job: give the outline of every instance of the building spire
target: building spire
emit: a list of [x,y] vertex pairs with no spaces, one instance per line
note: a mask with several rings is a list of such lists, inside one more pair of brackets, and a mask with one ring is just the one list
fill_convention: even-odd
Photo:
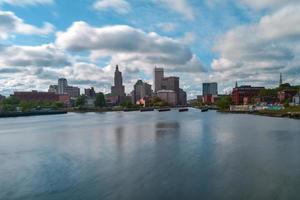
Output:
[[282,73],[280,73],[280,75],[279,86],[281,86],[283,84]]
[[238,82],[236,80],[235,87],[236,88],[238,88]]
[[116,67],[116,71],[119,71],[119,68],[117,64]]

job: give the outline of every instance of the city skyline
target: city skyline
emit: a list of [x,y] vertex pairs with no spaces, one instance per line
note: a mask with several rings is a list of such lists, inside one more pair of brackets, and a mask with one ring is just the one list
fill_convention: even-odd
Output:
[[187,92],[189,100],[202,93],[202,82],[219,82],[219,93],[224,93],[233,87],[237,81],[241,84],[257,86],[274,87],[278,85],[279,74],[282,73],[284,82],[299,84],[299,39],[300,31],[297,27],[300,22],[299,14],[300,4],[295,0],[290,0],[283,2],[277,0],[267,1],[229,0],[224,1],[210,0],[201,2],[193,0],[155,0],[151,1],[117,0],[112,1],[104,0],[90,0],[71,3],[71,1],[43,0],[11,1],[7,0],[0,0],[0,94],[9,95],[15,90],[39,90],[46,91],[50,85],[56,82],[59,77],[66,77],[70,83],[83,89],[93,86],[98,91],[109,92],[113,79],[114,65],[119,64],[127,94],[130,92],[137,80],[141,79],[151,84],[154,89],[153,76],[153,71],[156,66],[164,68],[168,75],[179,76],[182,82],[181,87]]

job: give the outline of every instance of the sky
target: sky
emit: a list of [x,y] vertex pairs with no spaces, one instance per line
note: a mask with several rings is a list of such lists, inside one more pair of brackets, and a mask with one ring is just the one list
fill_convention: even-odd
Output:
[[123,78],[127,93],[130,93],[135,83],[139,78],[153,84],[153,70],[155,66],[165,68],[166,75],[180,76],[180,87],[187,91],[189,99],[202,94],[202,82],[218,82],[220,93],[229,93],[237,80],[240,85],[266,86],[270,88],[278,85],[280,73],[283,73],[284,81],[293,84],[300,84],[300,0],[115,0],[0,0],[0,94],[8,95],[15,91],[24,91],[36,90],[47,91],[49,85],[57,83],[57,79],[61,77],[67,78],[70,85],[78,86],[82,89],[94,86],[97,92],[110,93],[116,63],[123,73]]

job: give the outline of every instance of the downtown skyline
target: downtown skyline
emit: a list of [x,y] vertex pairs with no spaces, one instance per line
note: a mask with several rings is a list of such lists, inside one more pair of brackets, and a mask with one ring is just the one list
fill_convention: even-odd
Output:
[[300,66],[299,50],[300,22],[300,4],[295,0],[289,0],[284,2],[277,0],[227,0],[223,1],[213,0],[208,0],[201,2],[193,0],[152,0],[148,1],[120,0],[86,0],[78,2],[53,0],[28,0],[24,1],[6,0],[0,0],[0,94],[8,95],[14,90],[47,90],[48,86],[60,77],[66,77],[72,85],[78,85],[81,89],[93,86],[100,91],[109,92],[113,78],[114,66],[118,63],[123,73],[125,89],[127,94],[138,79],[143,79],[153,85],[153,70],[155,66],[166,68],[167,75],[172,74],[181,77],[181,87],[188,92],[188,98],[193,98],[202,93],[202,82],[218,82],[220,86],[220,93],[224,93],[234,86],[236,81],[242,84],[271,87],[278,85],[279,73],[283,73],[285,81],[294,84],[299,84]]

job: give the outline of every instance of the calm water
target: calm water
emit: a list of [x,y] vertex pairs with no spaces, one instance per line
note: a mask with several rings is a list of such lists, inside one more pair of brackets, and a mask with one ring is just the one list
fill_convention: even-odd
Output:
[[112,113],[98,114],[94,113],[5,119],[0,119],[0,199],[7,200],[11,199],[34,200],[80,199],[87,200],[93,199],[109,200],[204,199],[290,199],[300,199],[300,121],[247,115],[220,114],[215,112],[202,113],[196,110],[185,113],[179,113],[175,111],[163,113],[154,112],[146,113]]

